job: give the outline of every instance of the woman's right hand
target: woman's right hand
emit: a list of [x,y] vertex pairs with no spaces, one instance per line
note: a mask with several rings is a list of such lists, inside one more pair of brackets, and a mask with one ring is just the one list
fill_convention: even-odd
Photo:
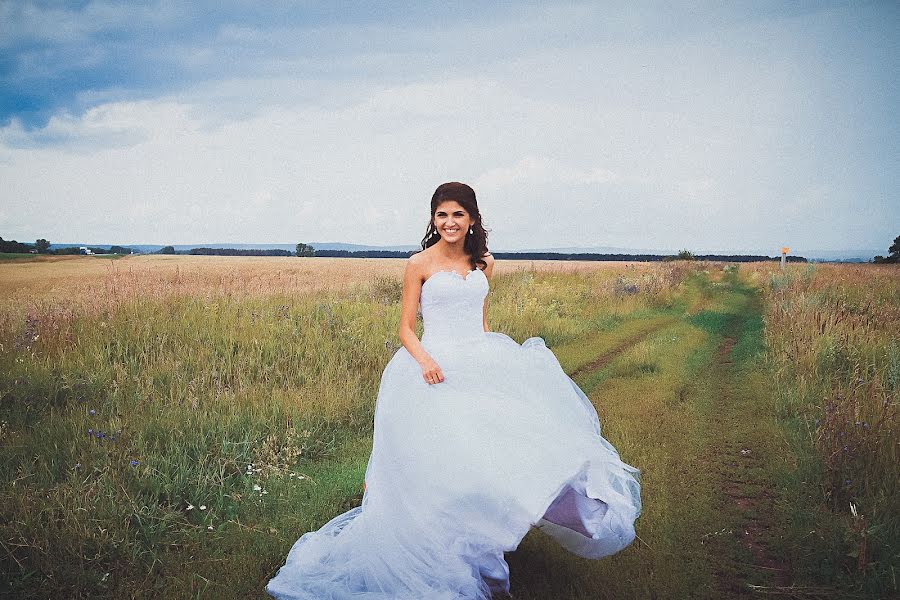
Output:
[[426,382],[430,384],[435,384],[444,381],[443,373],[437,363],[429,357],[421,363],[423,377]]

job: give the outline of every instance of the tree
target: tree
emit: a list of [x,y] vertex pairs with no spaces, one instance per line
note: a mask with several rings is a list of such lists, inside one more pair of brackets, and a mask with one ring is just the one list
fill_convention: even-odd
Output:
[[131,254],[132,252],[130,248],[120,246],[116,245],[112,245],[109,250],[109,254]]
[[158,249],[157,253],[162,254],[176,254],[176,252],[173,246],[169,245],[170,246],[165,246],[159,250]]
[[14,240],[4,240],[0,236],[0,252],[5,253],[29,253],[34,247],[33,245],[25,243],[21,243]]
[[892,245],[888,248],[889,254],[886,258],[879,255],[874,257],[873,262],[881,264],[900,263],[900,236],[897,236],[894,240]]
[[300,257],[307,256],[315,256],[315,250],[312,246],[302,243],[298,243],[296,246],[296,256]]
[[894,240],[892,245],[889,248],[890,257],[896,262],[900,262],[900,236],[897,236]]
[[695,256],[690,250],[684,249],[678,252],[677,259],[680,260],[695,260]]
[[41,238],[36,240],[36,248],[39,254],[49,253],[50,243],[45,239]]

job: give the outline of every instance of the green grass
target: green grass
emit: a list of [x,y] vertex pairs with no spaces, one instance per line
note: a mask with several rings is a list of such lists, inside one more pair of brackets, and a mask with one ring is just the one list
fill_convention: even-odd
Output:
[[5,260],[28,259],[37,258],[45,255],[36,254],[28,253],[0,253],[0,260]]
[[[759,306],[749,290],[734,282],[721,286],[697,277],[689,290],[695,312],[660,321],[650,336],[636,335],[625,326],[613,340],[597,346],[597,354],[606,354],[611,346],[622,350],[594,372],[585,372],[576,380],[595,402],[604,424],[604,434],[619,450],[624,460],[640,468],[644,510],[637,527],[640,540],[619,554],[598,562],[572,558],[539,532],[531,532],[510,559],[515,597],[520,599],[561,598],[716,598],[747,591],[747,583],[767,583],[768,577],[745,567],[754,560],[738,535],[747,516],[722,490],[722,480],[735,475],[725,456],[725,443],[736,438],[765,456],[760,469],[753,473],[743,492],[751,497],[759,494],[759,486],[772,487],[790,453],[780,440],[783,432],[765,400],[765,380],[755,371],[761,350]],[[719,349],[726,335],[737,336],[731,355],[734,365],[726,370],[719,362]],[[773,556],[783,556],[783,544],[778,539],[766,540]],[[783,525],[781,513],[766,517],[773,529]],[[725,389],[736,390],[727,406],[722,404]],[[704,300],[698,303],[697,290],[702,290]]]
[[[108,311],[62,319],[51,310],[0,331],[0,476],[6,483],[0,490],[0,593],[20,597],[113,598],[263,598],[263,588],[297,538],[359,503],[371,443],[373,406],[382,370],[397,346],[400,280],[379,276],[370,286],[332,295],[141,299]],[[767,583],[769,578],[745,566],[755,559],[736,532],[748,518],[723,492],[722,480],[737,477],[749,497],[767,489],[776,500],[768,519],[773,531],[789,531],[784,521],[808,504],[794,501],[793,465],[816,458],[786,439],[765,366],[761,298],[733,268],[722,276],[696,271],[668,284],[658,275],[631,276],[643,287],[638,294],[611,293],[603,276],[522,272],[494,278],[489,313],[491,327],[519,340],[540,335],[595,403],[606,435],[627,462],[641,468],[644,511],[637,524],[640,541],[613,557],[592,562],[569,555],[536,530],[509,557],[516,598],[588,598],[719,597],[750,582]],[[751,470],[736,470],[725,458],[735,444],[750,445],[757,460]],[[789,535],[767,540],[772,556],[789,556],[789,545],[806,543]],[[719,351],[726,336],[736,340],[724,365]]]

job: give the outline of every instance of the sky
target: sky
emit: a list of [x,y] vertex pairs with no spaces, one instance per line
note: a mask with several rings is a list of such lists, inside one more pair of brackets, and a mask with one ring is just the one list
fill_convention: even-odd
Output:
[[786,245],[795,253],[887,248],[900,232],[900,104],[900,2],[462,2],[21,2],[0,0],[0,237],[25,241],[154,244],[343,242],[382,246],[419,244],[428,222],[430,195],[444,181],[464,181],[475,189],[491,249],[601,247],[776,254]]

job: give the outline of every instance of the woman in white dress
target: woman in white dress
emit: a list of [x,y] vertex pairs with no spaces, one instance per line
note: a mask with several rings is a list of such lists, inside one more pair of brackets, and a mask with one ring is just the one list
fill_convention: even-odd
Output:
[[[408,259],[404,276],[399,334],[402,345],[384,369],[375,406],[373,448],[367,466],[362,504],[332,519],[317,531],[305,533],[291,548],[285,563],[265,589],[280,600],[486,599],[509,592],[509,571],[503,552],[514,550],[533,525],[555,538],[565,549],[585,558],[601,558],[625,548],[635,538],[634,523],[641,511],[639,470],[623,462],[614,447],[601,436],[597,411],[538,336],[519,344],[505,334],[488,331],[486,299],[495,259],[487,252],[487,239],[473,189],[455,181],[439,186],[432,197],[430,218],[421,251]],[[415,335],[416,314],[420,305],[424,328],[421,342]]]

